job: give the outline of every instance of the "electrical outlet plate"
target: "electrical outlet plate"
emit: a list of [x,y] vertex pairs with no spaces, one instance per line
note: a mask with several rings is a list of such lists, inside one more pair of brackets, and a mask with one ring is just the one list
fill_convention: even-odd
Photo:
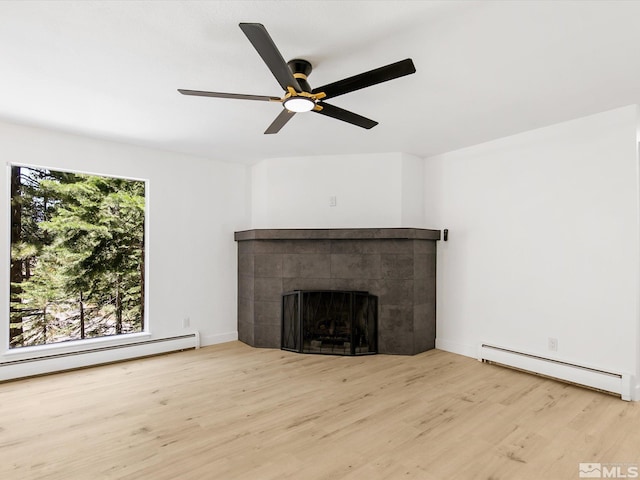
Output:
[[555,338],[549,337],[548,340],[548,350],[551,351],[557,352],[558,350],[558,340]]
[[190,325],[190,319],[189,317],[185,317],[183,320],[183,328],[188,328]]
[[331,207],[335,207],[337,204],[337,197],[335,196],[330,196],[329,199],[329,206]]

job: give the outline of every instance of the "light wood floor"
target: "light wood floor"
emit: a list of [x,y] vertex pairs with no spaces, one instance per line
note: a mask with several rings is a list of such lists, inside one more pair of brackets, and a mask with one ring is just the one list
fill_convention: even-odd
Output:
[[77,371],[0,384],[0,479],[223,479],[267,480],[272,479],[424,479],[578,479],[578,462],[640,463],[640,406],[606,395],[437,350],[411,357],[382,355],[352,358],[294,354],[278,350],[254,349],[236,341],[212,347]]

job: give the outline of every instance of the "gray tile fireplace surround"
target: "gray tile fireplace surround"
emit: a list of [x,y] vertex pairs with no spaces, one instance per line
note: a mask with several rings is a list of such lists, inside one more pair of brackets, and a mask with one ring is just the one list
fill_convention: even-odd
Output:
[[378,353],[413,355],[435,347],[435,297],[436,241],[440,239],[440,231],[408,228],[380,228],[376,229],[264,229],[235,232],[235,239],[238,243],[238,334],[241,341],[254,347],[281,348],[281,297],[284,292],[295,290],[363,290],[379,297],[378,328]]

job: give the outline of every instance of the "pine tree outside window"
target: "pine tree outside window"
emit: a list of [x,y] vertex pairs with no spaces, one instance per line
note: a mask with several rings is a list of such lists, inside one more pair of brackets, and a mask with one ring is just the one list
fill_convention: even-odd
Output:
[[41,168],[11,165],[11,231],[9,348],[15,348],[141,332],[145,331],[145,197],[146,186],[145,181],[67,172]]

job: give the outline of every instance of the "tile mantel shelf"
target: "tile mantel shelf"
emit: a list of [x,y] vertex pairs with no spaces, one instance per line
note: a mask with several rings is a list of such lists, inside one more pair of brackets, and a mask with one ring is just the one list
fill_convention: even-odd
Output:
[[435,298],[436,246],[441,231],[415,228],[355,228],[351,229],[258,229],[235,232],[234,237],[238,244],[238,339],[254,347],[281,348],[281,312],[282,294],[294,290],[351,290],[366,291],[378,297],[378,353],[411,355],[435,348]]
[[359,228],[355,229],[255,229],[235,232],[234,238],[236,241],[257,240],[332,240],[347,239],[351,240],[360,239],[410,239],[433,240],[440,240],[440,230],[421,229],[413,228]]

